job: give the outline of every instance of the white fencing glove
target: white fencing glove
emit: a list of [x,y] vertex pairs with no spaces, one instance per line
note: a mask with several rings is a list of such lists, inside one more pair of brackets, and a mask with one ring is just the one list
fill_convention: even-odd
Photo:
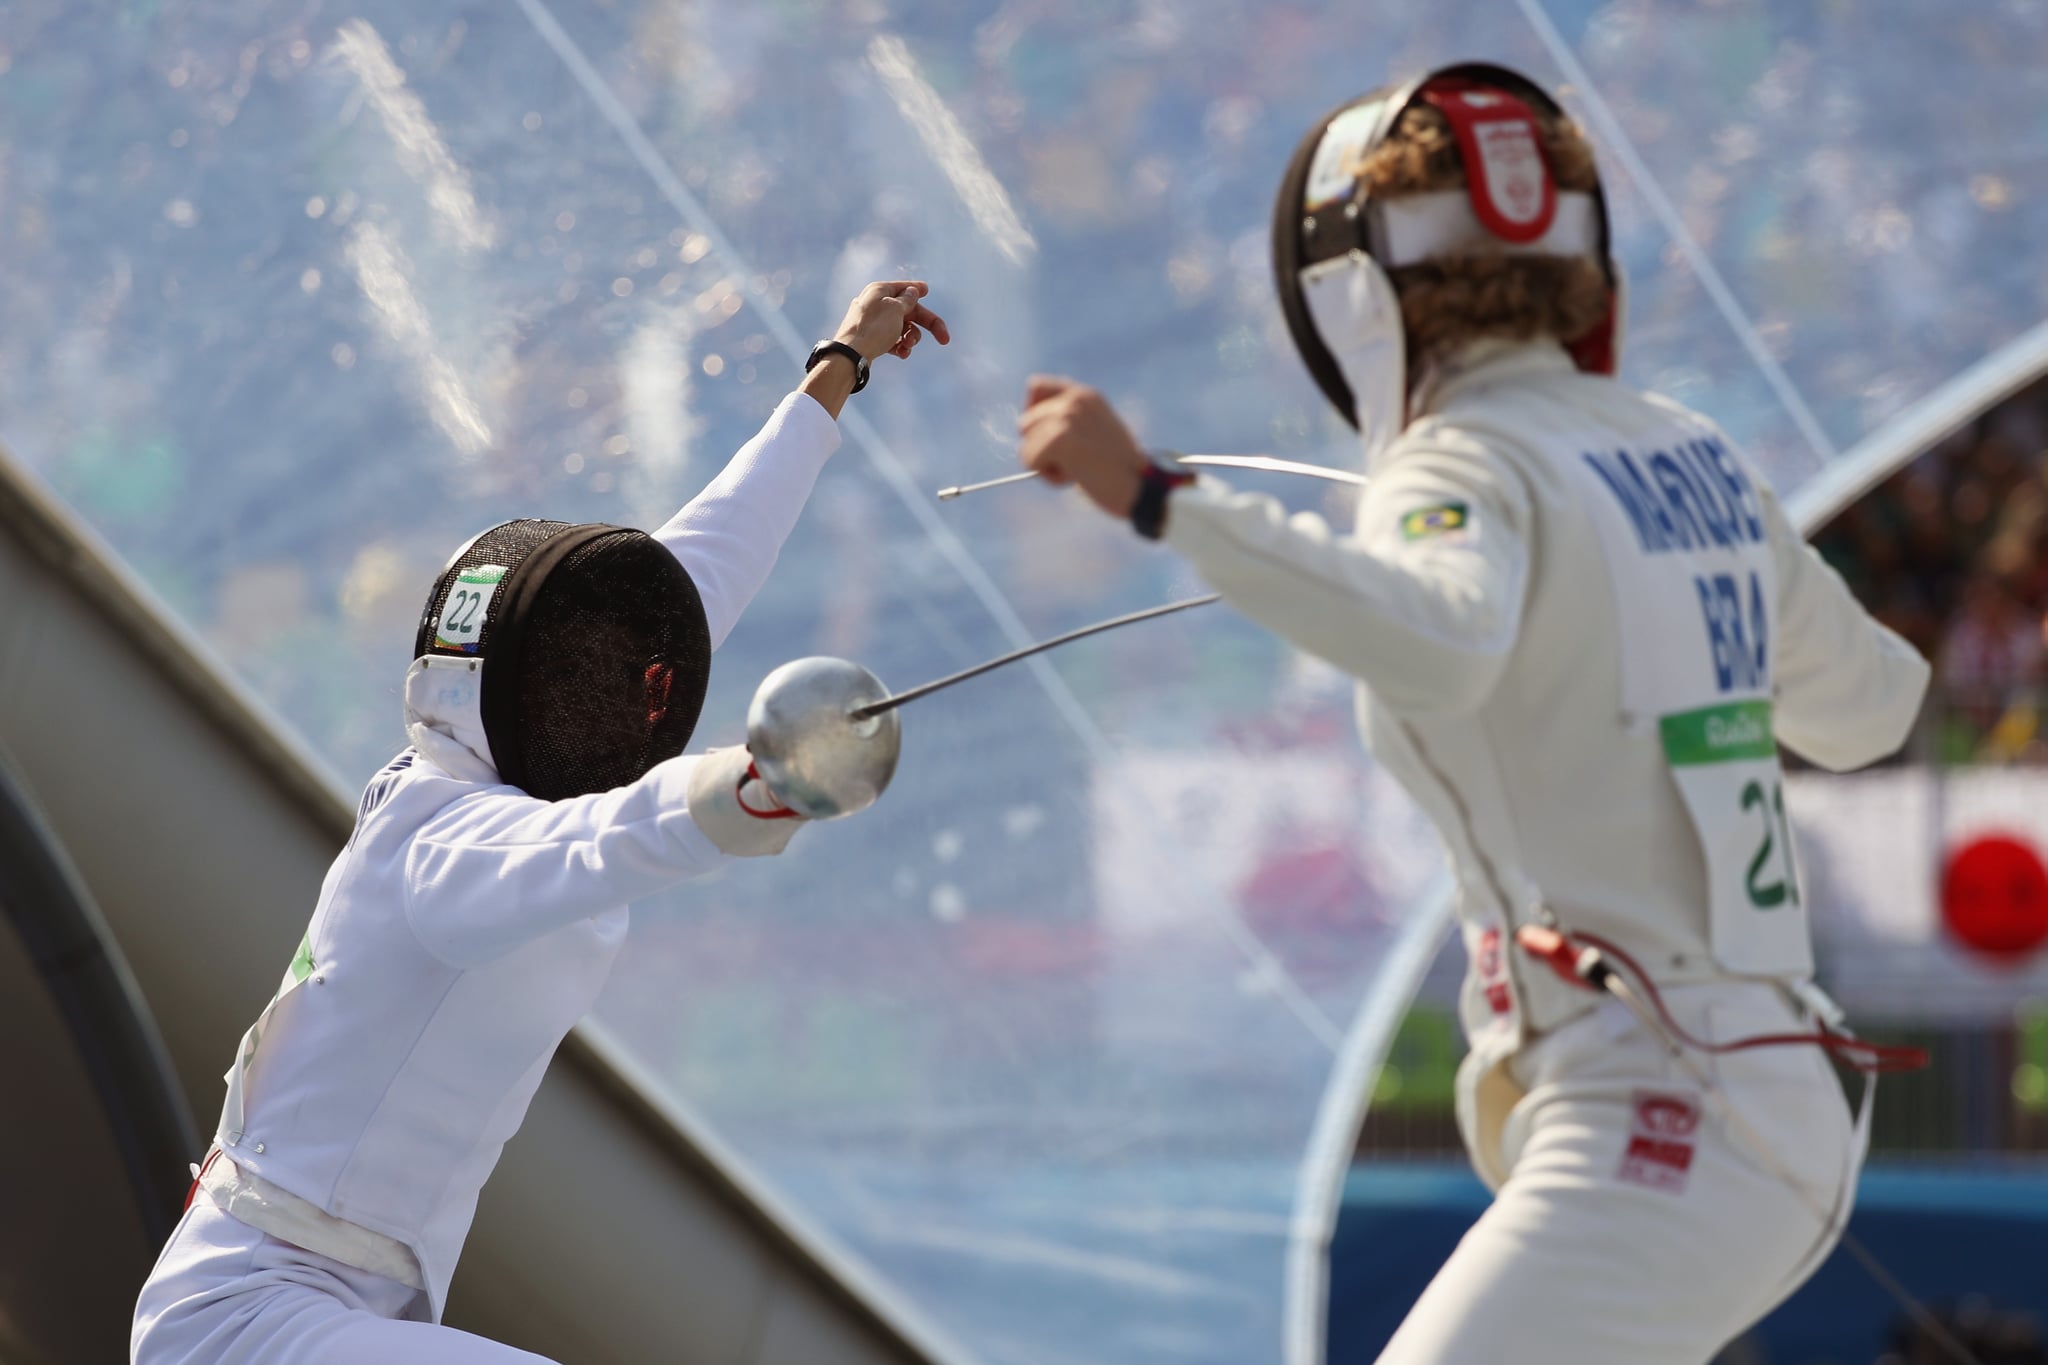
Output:
[[804,817],[782,805],[754,769],[752,757],[744,746],[709,750],[694,764],[686,789],[687,810],[697,826],[721,852],[731,856],[752,857],[778,854],[787,846]]

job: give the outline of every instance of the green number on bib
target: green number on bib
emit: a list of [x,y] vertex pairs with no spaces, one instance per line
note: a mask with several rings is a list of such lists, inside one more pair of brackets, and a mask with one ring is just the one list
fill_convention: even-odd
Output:
[[[1748,866],[1745,886],[1750,903],[1758,909],[1775,909],[1789,901],[1795,906],[1800,903],[1789,823],[1785,814],[1782,783],[1773,781],[1767,794],[1763,783],[1752,779],[1743,789],[1741,800],[1743,810],[1760,809],[1763,823],[1762,839]],[[1762,879],[1782,841],[1784,876],[1767,882]]]

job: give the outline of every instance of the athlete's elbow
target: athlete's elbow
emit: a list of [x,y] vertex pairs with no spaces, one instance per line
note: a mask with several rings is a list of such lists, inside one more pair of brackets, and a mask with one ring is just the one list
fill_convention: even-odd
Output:
[[1481,619],[1469,614],[1460,630],[1390,632],[1373,639],[1370,667],[1360,674],[1384,703],[1401,714],[1419,719],[1446,719],[1474,714],[1492,697],[1506,669],[1516,639],[1512,623]]
[[1357,660],[1353,671],[1385,707],[1404,717],[1426,720],[1454,719],[1475,713],[1493,696],[1505,665],[1506,655],[1475,651],[1455,651],[1427,648],[1396,657],[1381,656]]
[[1780,737],[1787,746],[1820,769],[1835,773],[1852,772],[1894,755],[1906,744],[1919,713],[1917,693],[1911,705],[1900,705],[1885,713],[1867,716],[1854,726],[1833,726],[1808,730],[1795,726],[1780,726]]
[[1788,738],[1788,743],[1810,761],[1832,772],[1845,772],[1864,767],[1897,753],[1907,743],[1920,714],[1932,671],[1924,658],[1901,642],[1900,647],[1883,658],[1878,671],[1881,675],[1865,696],[1869,699],[1853,722],[1838,713],[1804,743]]
[[1896,752],[1903,740],[1890,743],[1872,743],[1862,737],[1846,741],[1832,737],[1780,735],[1781,742],[1800,757],[1823,771],[1838,774],[1852,772],[1871,765]]
[[415,940],[428,955],[446,967],[456,971],[464,971],[483,966],[501,954],[503,945],[487,941],[489,936],[475,932],[479,924],[488,924],[489,909],[461,903],[465,898],[442,896],[421,896],[414,891],[407,897],[406,918]]
[[1926,660],[1916,652],[1909,652],[1896,666],[1901,674],[1890,709],[1889,722],[1882,737],[1883,749],[1877,757],[1889,756],[1905,746],[1914,729],[1922,710],[1932,671]]
[[1460,679],[1454,682],[1440,681],[1435,685],[1406,685],[1384,686],[1369,683],[1374,695],[1391,711],[1406,718],[1418,720],[1446,720],[1466,717],[1478,712],[1492,695],[1491,680]]

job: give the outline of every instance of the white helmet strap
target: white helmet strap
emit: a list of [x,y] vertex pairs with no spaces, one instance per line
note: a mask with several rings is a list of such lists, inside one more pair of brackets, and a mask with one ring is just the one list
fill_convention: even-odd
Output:
[[1586,258],[1598,262],[1601,243],[1599,208],[1590,193],[1568,192],[1557,195],[1554,215],[1543,234],[1526,242],[1505,241],[1483,224],[1466,190],[1456,189],[1374,200],[1367,208],[1373,255],[1391,270],[1439,257],[1465,255],[1541,255]]

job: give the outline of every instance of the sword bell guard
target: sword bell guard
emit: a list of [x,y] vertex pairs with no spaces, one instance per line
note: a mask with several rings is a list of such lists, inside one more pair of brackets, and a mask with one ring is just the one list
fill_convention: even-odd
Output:
[[874,803],[888,786],[897,765],[901,741],[901,722],[894,709],[857,719],[849,713],[891,695],[874,674],[858,664],[838,658],[815,656],[795,660],[774,670],[760,684],[748,710],[748,747],[762,780],[785,806],[810,819],[830,819],[856,812]]

